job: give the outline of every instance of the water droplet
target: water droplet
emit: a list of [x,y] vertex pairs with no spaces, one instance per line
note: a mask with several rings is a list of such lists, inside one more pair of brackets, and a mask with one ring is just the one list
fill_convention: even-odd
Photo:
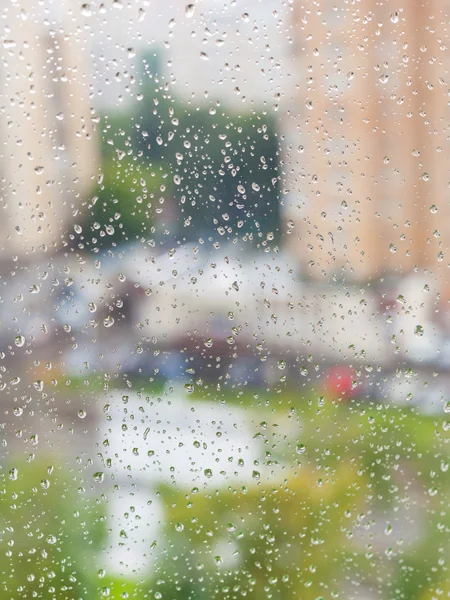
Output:
[[414,329],[414,334],[418,337],[422,337],[424,333],[424,330],[422,326],[420,325],[416,325]]
[[175,525],[175,530],[178,532],[182,532],[184,530],[184,526],[181,522],[177,522]]
[[399,16],[398,12],[392,12],[390,15],[390,19],[392,23],[397,24],[399,20]]
[[81,5],[81,14],[86,17],[90,17],[92,14],[92,12],[89,4],[87,3]]
[[95,474],[94,472],[93,478],[97,483],[101,483],[104,479],[104,473],[102,472],[96,472]]
[[111,316],[109,315],[103,319],[103,321],[104,327],[108,328],[114,325],[114,318]]
[[19,335],[15,337],[14,342],[17,347],[22,347],[25,343],[25,337],[21,335]]
[[296,445],[296,453],[299,454],[304,454],[306,450],[305,445],[300,443]]
[[185,14],[187,18],[192,18],[194,14],[195,10],[195,5],[193,4],[188,4],[185,9]]

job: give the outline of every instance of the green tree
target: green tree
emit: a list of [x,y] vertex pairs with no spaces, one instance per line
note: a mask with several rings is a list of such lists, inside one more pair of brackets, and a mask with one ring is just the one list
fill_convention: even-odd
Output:
[[170,103],[166,101],[159,104],[157,114],[148,111],[141,116],[142,151],[151,157],[155,151],[169,167],[176,182],[174,192],[181,214],[187,237],[196,237],[200,234],[214,234],[218,237],[231,239],[238,235],[252,237],[259,241],[278,235],[280,183],[278,161],[278,142],[273,119],[260,113],[238,115],[221,108],[210,110],[203,107],[187,108],[177,102]]
[[0,473],[0,568],[2,576],[1,595],[4,600],[35,597],[43,600],[83,598],[88,599],[95,597],[97,586],[94,577],[94,559],[98,551],[105,532],[100,505],[77,492],[75,486],[64,473],[63,469],[45,462],[34,462],[8,467]]
[[147,239],[152,237],[155,215],[159,208],[163,207],[166,199],[171,197],[172,181],[167,177],[167,173],[159,164],[153,168],[147,167],[141,162],[124,159],[111,158],[106,160],[102,168],[102,177],[91,201],[85,209],[82,234],[87,248],[93,247],[100,248],[132,241],[143,238]]
[[180,228],[185,239],[196,239],[201,235],[215,236],[219,239],[232,239],[237,236],[260,242],[277,238],[279,230],[280,177],[279,166],[279,146],[274,118],[262,112],[238,114],[224,108],[186,105],[169,96],[164,86],[152,81],[143,87],[144,101],[136,103],[131,113],[125,117],[119,114],[105,121],[103,141],[103,154],[107,162],[134,150],[133,159],[145,169],[161,169],[169,174],[174,198],[179,211]]

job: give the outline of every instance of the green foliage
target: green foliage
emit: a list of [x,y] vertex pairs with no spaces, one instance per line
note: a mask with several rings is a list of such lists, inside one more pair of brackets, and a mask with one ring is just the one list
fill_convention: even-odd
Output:
[[81,598],[85,599],[94,598],[96,591],[93,575],[95,559],[104,535],[104,528],[99,505],[76,492],[74,485],[59,467],[34,461],[4,469],[0,476],[0,544],[1,596],[4,600],[35,597],[44,600]]
[[[407,410],[383,406],[368,406],[302,399],[294,409],[287,391],[284,400],[268,396],[278,411],[260,409],[257,417],[262,419],[257,435],[268,451],[258,481],[217,489],[212,485],[184,490],[170,484],[157,488],[167,510],[163,533],[153,548],[155,561],[152,572],[137,579],[122,579],[108,574],[99,579],[97,562],[105,533],[100,504],[86,494],[72,474],[43,460],[5,466],[1,476],[0,495],[2,598],[37,597],[45,600],[94,599],[107,593],[109,598],[169,598],[173,600],[234,599],[238,598],[284,600],[346,597],[346,582],[365,582],[382,597],[400,600],[434,600],[448,593],[446,557],[450,554],[448,500],[450,493],[448,438],[450,431],[444,420],[424,417]],[[409,506],[416,507],[411,514],[416,532],[410,541],[396,538],[396,527],[405,533],[395,519]],[[394,534],[385,538],[383,518],[393,522]],[[364,529],[371,520],[377,531],[364,538]]]
[[[395,590],[395,599],[400,600],[437,600],[441,598],[449,598],[450,588],[448,576],[448,557],[450,553],[450,542],[449,538],[450,526],[450,515],[441,506],[441,510],[428,510],[428,518],[422,536],[405,554],[395,565],[394,583],[385,596],[394,597],[392,590]],[[448,504],[448,495],[445,504]]]
[[345,533],[346,513],[356,511],[363,499],[356,470],[343,465],[332,479],[321,485],[312,471],[304,469],[286,479],[275,478],[243,488],[188,494],[167,487],[162,493],[168,512],[161,558],[156,572],[153,592],[160,593],[161,597],[184,600],[219,599],[246,597],[250,599],[270,598],[275,599],[300,598],[307,600],[329,595],[338,583],[342,562],[349,547]]
[[148,598],[149,596],[142,593],[142,584],[133,580],[117,577],[113,578],[107,577],[105,586],[102,587],[107,590],[108,594],[106,597],[110,600],[141,600],[144,598]]
[[[279,191],[278,146],[273,119],[261,114],[237,115],[222,109],[210,111],[206,108],[191,109],[175,103],[160,107],[156,116],[149,112],[142,115],[142,129],[149,134],[145,139],[149,154],[159,150],[178,182],[174,191],[185,227],[185,235],[193,237],[206,233],[220,232],[219,237],[231,238],[247,234],[261,241],[270,232],[277,234],[279,219]],[[163,143],[160,147],[157,142],[158,136]],[[158,128],[155,118],[161,123]]]
[[266,114],[256,112],[239,115],[219,107],[214,108],[185,106],[179,101],[169,98],[163,89],[149,84],[145,89],[143,102],[136,103],[133,113],[126,119],[120,115],[108,120],[103,142],[103,151],[106,161],[134,148],[137,161],[144,165],[163,165],[162,169],[171,174],[169,183],[175,182],[172,192],[179,213],[177,232],[188,239],[195,239],[202,235],[212,235],[220,239],[232,239],[237,235],[260,242],[277,237],[279,228],[280,177],[279,168],[279,148],[274,119]]
[[91,246],[99,248],[132,241],[138,239],[151,237],[155,211],[161,204],[160,199],[170,194],[171,182],[161,167],[148,168],[142,163],[124,158],[120,160],[112,158],[105,162],[102,169],[103,178],[94,194],[95,201],[90,203],[85,215],[83,230],[86,246]]
[[[262,477],[259,485],[225,490],[176,490],[172,487],[163,490],[167,519],[159,562],[149,589],[163,598],[186,599],[219,598],[271,598],[277,600],[331,598],[333,590],[345,597],[346,582],[364,582],[379,593],[379,597],[401,600],[429,600],[440,597],[439,590],[446,590],[446,557],[449,552],[450,517],[447,509],[450,490],[448,430],[443,420],[416,415],[413,411],[380,405],[348,404],[301,398],[294,401],[286,392],[284,400],[265,394],[279,409],[273,412],[259,410],[263,425],[257,436],[270,450],[269,466],[274,480]],[[384,528],[392,523],[393,533]],[[283,480],[277,480],[276,473],[283,474]],[[232,393],[226,400],[233,403]]]

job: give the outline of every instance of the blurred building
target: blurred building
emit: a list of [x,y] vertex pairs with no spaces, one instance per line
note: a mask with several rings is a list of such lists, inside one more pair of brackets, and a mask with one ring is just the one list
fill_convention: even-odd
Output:
[[73,227],[81,198],[90,191],[98,168],[96,139],[94,134],[90,100],[90,69],[85,30],[80,27],[80,12],[79,3],[67,0],[44,3],[33,0],[21,0],[3,9],[6,17],[2,35],[3,49],[0,70],[0,244],[5,256],[28,255],[43,248],[58,245],[68,226]]
[[288,34],[291,42],[289,105],[285,109],[282,126],[285,142],[286,197],[285,201],[286,243],[303,264],[308,275],[320,277],[336,274],[344,269],[346,278],[366,279],[376,278],[386,272],[407,273],[416,266],[434,269],[449,267],[450,206],[448,202],[450,176],[448,146],[449,133],[450,53],[448,42],[450,5],[443,0],[404,3],[370,0],[340,3],[333,0],[293,2]]

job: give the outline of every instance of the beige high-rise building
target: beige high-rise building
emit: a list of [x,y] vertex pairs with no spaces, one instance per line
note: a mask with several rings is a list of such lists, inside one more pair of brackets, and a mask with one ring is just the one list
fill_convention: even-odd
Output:
[[[89,52],[82,36],[86,34],[80,24],[81,15],[79,3],[64,0],[57,5],[30,0],[20,0],[10,4],[2,33],[2,56],[0,62],[0,247],[4,257],[15,255],[33,257],[34,253],[59,244],[68,227],[77,221],[75,214],[80,205],[80,199],[91,190],[98,167],[98,142],[94,133],[91,110]],[[58,13],[49,9],[58,5]]]
[[416,266],[446,270],[450,264],[449,141],[450,127],[450,5],[443,0],[399,3],[395,1],[361,0],[357,2],[337,2],[333,0],[293,2],[291,29],[292,49],[290,102],[284,118],[286,188],[285,217],[290,232],[285,243],[304,266],[305,273],[317,277],[330,276],[345,269],[345,277],[366,280],[388,273],[405,274]]

